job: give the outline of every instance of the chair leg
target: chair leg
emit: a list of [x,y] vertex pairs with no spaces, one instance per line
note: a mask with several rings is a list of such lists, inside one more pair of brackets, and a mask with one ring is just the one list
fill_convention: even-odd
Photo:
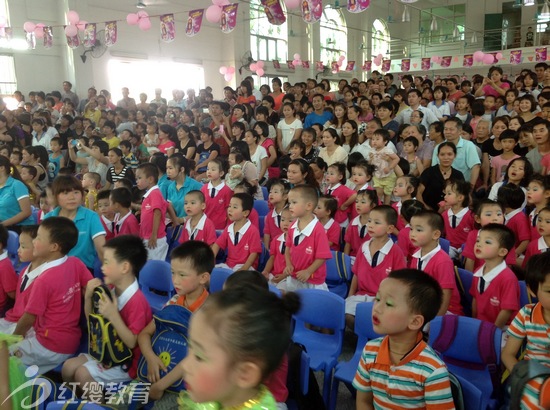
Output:
[[333,377],[331,386],[330,401],[329,410],[335,410],[336,408],[337,396],[338,396],[339,380]]
[[331,384],[333,368],[328,368],[330,369],[325,369],[324,373],[323,394],[323,400],[325,404],[326,408],[329,408],[330,402],[329,403],[330,397]]

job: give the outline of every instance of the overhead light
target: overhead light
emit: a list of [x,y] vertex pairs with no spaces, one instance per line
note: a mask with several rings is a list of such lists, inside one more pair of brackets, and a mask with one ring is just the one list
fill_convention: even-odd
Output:
[[430,31],[437,31],[438,29],[437,21],[435,16],[433,16],[432,19],[430,27]]
[[147,7],[145,3],[143,1],[139,0],[138,1],[136,5],[137,8],[145,8]]
[[476,44],[478,42],[477,33],[475,32],[474,31],[472,35],[471,42],[472,44]]
[[523,5],[526,6],[534,6],[535,4],[535,0],[523,0]]
[[405,4],[403,11],[402,18],[402,22],[410,22],[411,20],[410,16],[409,7],[406,5]]
[[544,5],[543,6],[539,17],[542,19],[549,19],[550,17],[550,8],[547,1],[544,1]]

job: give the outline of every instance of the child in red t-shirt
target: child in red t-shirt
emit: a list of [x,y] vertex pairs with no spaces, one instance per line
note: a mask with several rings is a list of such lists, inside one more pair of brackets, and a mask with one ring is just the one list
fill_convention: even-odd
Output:
[[525,199],[525,195],[521,187],[514,184],[509,183],[504,185],[498,190],[497,197],[498,202],[503,204],[505,211],[505,225],[511,229],[515,236],[515,248],[516,259],[520,259],[525,251],[531,238],[531,230],[529,224],[529,219],[522,209]]
[[106,190],[104,191],[100,191],[97,195],[97,213],[105,230],[106,234],[105,240],[107,241],[111,239],[115,236],[115,226],[116,228],[115,213],[112,209],[110,205],[110,191]]
[[357,193],[355,206],[358,214],[358,216],[352,220],[346,230],[344,241],[345,242],[344,253],[350,255],[353,264],[357,254],[360,250],[363,243],[370,239],[370,237],[367,231],[367,223],[370,211],[378,204],[378,197],[375,190],[362,190]]
[[445,225],[445,237],[450,243],[450,249],[449,254],[452,259],[459,259],[462,246],[466,241],[469,232],[474,229],[474,222],[472,212],[468,209],[471,187],[469,181],[456,181],[448,180],[444,192],[444,196],[445,206],[450,208],[442,214]]
[[286,266],[285,256],[287,233],[291,224],[295,221],[292,217],[289,208],[287,207],[280,212],[281,219],[280,226],[282,233],[271,241],[269,252],[270,256],[262,273],[269,281],[272,285],[277,285],[286,277],[283,273]]
[[534,208],[529,215],[529,218],[531,230],[531,241],[540,238],[537,227],[537,218],[538,214],[548,203],[548,199],[550,196],[550,176],[534,175],[528,183],[526,199],[529,206],[534,206]]
[[319,198],[317,206],[314,211],[315,216],[319,219],[319,221],[324,228],[328,239],[331,250],[340,251],[340,238],[341,230],[340,225],[336,222],[334,218],[338,205],[336,199],[329,195],[324,195]]
[[392,203],[391,205],[396,211],[399,215],[397,225],[396,227],[397,231],[401,231],[408,223],[408,221],[404,221],[402,215],[401,209],[404,202],[415,198],[417,190],[419,183],[419,179],[413,176],[407,175],[403,175],[405,176],[398,177],[392,194],[400,199],[396,202]]
[[355,191],[346,186],[346,164],[339,162],[331,165],[327,168],[326,180],[328,184],[325,194],[330,195],[335,198],[338,204],[338,208],[333,219],[344,228],[348,225],[348,219],[350,211],[350,207],[355,201],[357,194]]
[[116,215],[115,222],[115,236],[128,235],[132,235],[139,236],[140,232],[140,226],[135,215],[131,212],[132,196],[131,191],[126,188],[114,188],[110,194],[110,207]]
[[225,183],[223,179],[225,172],[225,163],[220,159],[216,158],[209,162],[207,168],[206,175],[209,180],[201,189],[205,197],[206,204],[205,213],[209,219],[213,222],[216,229],[221,230],[225,228],[227,224],[227,209],[233,192]]
[[540,237],[537,239],[530,242],[526,250],[523,264],[523,268],[525,268],[530,257],[534,255],[540,254],[546,252],[550,249],[550,205],[541,210],[538,214],[537,219],[537,226]]
[[216,230],[212,221],[208,219],[204,211],[206,206],[204,194],[201,191],[196,190],[186,193],[184,201],[184,209],[188,218],[184,226],[179,242],[184,243],[190,240],[202,241],[211,246],[216,242]]
[[280,236],[283,232],[280,227],[281,213],[287,204],[288,194],[290,187],[290,183],[277,179],[268,181],[269,191],[268,199],[269,205],[273,207],[272,211],[265,216],[265,220],[263,242],[266,249],[270,248],[271,240]]
[[411,227],[410,223],[412,216],[425,210],[424,205],[419,201],[414,199],[404,200],[400,208],[401,215],[398,220],[402,220],[407,224],[402,228],[400,229],[397,235],[397,244],[401,249],[406,259],[408,265],[412,258],[413,252],[414,254],[419,247],[411,241],[410,236]]

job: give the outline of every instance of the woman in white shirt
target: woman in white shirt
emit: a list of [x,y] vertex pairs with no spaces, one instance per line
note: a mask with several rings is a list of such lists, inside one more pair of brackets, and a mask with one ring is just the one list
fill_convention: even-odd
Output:
[[244,136],[244,140],[248,145],[249,148],[251,161],[255,164],[258,171],[258,177],[260,184],[264,181],[264,177],[266,180],[269,178],[267,168],[267,159],[268,157],[266,149],[259,144],[259,137],[258,133],[254,130],[247,130]]
[[321,158],[326,162],[327,166],[329,166],[337,162],[342,162],[346,163],[348,158],[348,154],[344,148],[340,145],[340,141],[337,133],[335,129],[329,128],[322,132],[322,139],[324,147],[320,149],[319,156]]
[[287,155],[290,142],[295,139],[299,139],[303,128],[302,122],[296,117],[296,111],[292,103],[287,102],[283,106],[283,118],[279,121],[277,129],[277,144],[279,149],[283,155]]

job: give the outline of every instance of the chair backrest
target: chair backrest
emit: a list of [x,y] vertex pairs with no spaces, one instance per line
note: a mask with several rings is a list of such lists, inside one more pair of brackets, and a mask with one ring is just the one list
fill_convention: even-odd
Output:
[[210,276],[210,283],[209,292],[212,293],[221,291],[226,280],[233,272],[231,269],[225,268],[215,267],[212,272]]
[[269,196],[269,193],[267,187],[263,186],[261,188],[262,191],[263,199],[267,201]]
[[17,261],[18,259],[19,237],[19,236],[16,232],[12,231],[8,231],[8,236],[7,249],[9,258],[13,261]]
[[279,297],[283,296],[281,290],[276,287],[275,285],[269,284],[269,291],[275,294]]
[[260,218],[265,216],[268,214],[269,210],[268,202],[265,200],[254,200],[254,209],[257,211]]
[[460,384],[462,391],[462,395],[464,404],[464,408],[468,410],[474,410],[481,409],[482,401],[482,392],[473,384],[464,378],[460,376],[455,374],[455,378],[457,379]]
[[473,281],[473,273],[461,268],[456,268],[455,277],[457,285],[461,300],[461,302],[465,315],[471,317],[472,313],[472,304],[473,298],[470,293],[470,288]]
[[373,302],[363,302],[358,304],[356,309],[354,331],[358,337],[357,348],[363,349],[364,345],[370,340],[378,338],[384,336],[375,332],[372,323],[372,318]]
[[441,248],[445,253],[449,254],[450,248],[450,244],[449,240],[440,237],[439,240],[439,244]]
[[157,260],[148,260],[140,272],[139,277],[139,282],[143,290],[148,291],[152,289],[158,291],[167,292],[170,297],[174,290],[172,279],[171,267],[168,262]]
[[265,218],[268,216],[261,217],[263,216],[259,216],[259,227],[260,237],[263,238],[264,234],[265,222]]
[[344,298],[347,298],[348,286],[352,276],[351,265],[351,258],[347,255],[341,252],[331,251],[333,258],[326,261],[326,269],[327,275],[325,280],[330,291]]
[[520,291],[520,306],[522,307],[526,305],[527,304],[535,303],[539,300],[538,299],[530,294],[525,281],[521,280],[523,281],[519,281]]

